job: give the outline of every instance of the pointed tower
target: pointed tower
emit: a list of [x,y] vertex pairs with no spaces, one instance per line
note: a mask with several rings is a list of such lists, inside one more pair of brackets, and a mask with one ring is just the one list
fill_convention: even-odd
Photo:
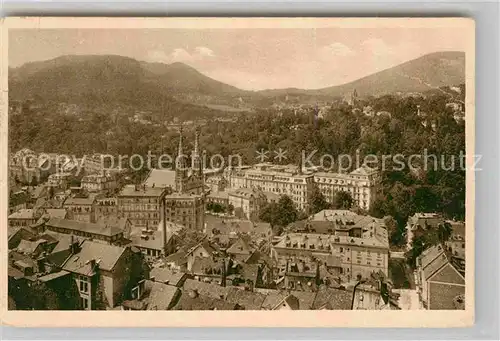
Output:
[[187,178],[187,170],[186,155],[184,155],[183,150],[182,142],[183,138],[182,133],[182,125],[179,130],[179,135],[180,133],[179,139],[178,154],[176,158],[175,167],[175,179],[176,191],[180,193],[184,192]]
[[198,127],[197,126],[195,134],[195,138],[194,149],[192,155],[192,170],[194,175],[200,178],[201,178],[203,173],[201,156],[199,150],[199,146],[200,128]]

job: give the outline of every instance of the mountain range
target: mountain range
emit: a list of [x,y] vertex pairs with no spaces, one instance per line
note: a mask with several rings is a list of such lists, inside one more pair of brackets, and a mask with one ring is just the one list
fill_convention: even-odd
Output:
[[461,52],[434,52],[346,84],[313,90],[289,88],[285,89],[254,91],[243,90],[208,77],[192,67],[182,63],[165,64],[161,63],[150,63],[115,55],[78,55],[62,56],[51,60],[28,63],[16,68],[9,68],[9,99],[22,100],[28,98],[39,98],[49,101],[58,101],[77,104],[86,101],[127,104],[137,106],[152,106],[178,102],[197,104],[215,104],[232,105],[243,102],[253,106],[270,103],[269,99],[282,96],[287,94],[312,99],[344,96],[356,89],[360,97],[396,93],[422,92],[444,86],[450,86],[465,83],[465,54]]

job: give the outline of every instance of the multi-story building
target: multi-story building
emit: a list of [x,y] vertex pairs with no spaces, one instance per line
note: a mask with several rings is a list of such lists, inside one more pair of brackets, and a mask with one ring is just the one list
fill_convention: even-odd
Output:
[[429,229],[433,229],[438,228],[439,225],[444,224],[444,219],[441,214],[435,213],[425,213],[419,212],[408,218],[406,229],[406,246],[407,250],[411,250],[414,236],[420,231],[425,231]]
[[80,299],[80,308],[84,310],[99,310],[112,308],[120,304],[127,298],[127,289],[135,286],[141,280],[147,276],[142,265],[142,256],[133,252],[130,247],[121,247],[94,242],[86,240],[81,246],[75,246],[76,249],[62,267],[64,271],[69,272],[73,278],[77,286]]
[[324,210],[303,222],[301,232],[291,232],[282,236],[280,241],[275,244],[272,249],[272,254],[278,261],[279,266],[286,272],[291,263],[298,264],[296,268],[305,272],[314,272],[318,263],[337,268],[339,274],[347,281],[359,278],[369,278],[371,274],[381,272],[388,276],[389,245],[387,232],[383,220],[365,216],[361,216],[349,211],[337,210]]
[[230,186],[232,189],[247,188],[255,188],[263,191],[270,192],[280,195],[283,194],[288,195],[299,209],[307,211],[312,193],[314,184],[314,179],[312,174],[303,174],[300,168],[295,166],[283,166],[273,165],[269,163],[262,163],[253,166],[252,168],[236,168],[227,172]]
[[445,248],[441,245],[435,245],[425,250],[416,260],[417,269],[416,274],[416,285],[421,301],[425,308],[432,310],[455,310],[464,309],[465,305],[465,260],[457,259],[446,252]]
[[185,193],[172,193],[164,197],[164,211],[166,222],[173,222],[184,226],[189,229],[194,229],[199,231],[203,230],[204,224],[205,201],[203,196],[201,195]]
[[117,217],[118,215],[117,198],[111,197],[113,198],[99,198],[96,200],[95,209],[95,220],[97,221],[103,218],[110,217],[108,216],[113,216]]
[[50,187],[54,187],[59,188],[66,190],[69,186],[70,184],[70,180],[72,175],[69,173],[55,173],[48,176],[48,184]]
[[77,194],[67,198],[64,202],[63,207],[67,210],[69,219],[78,221],[87,222],[95,222],[95,217],[96,195],[94,194]]
[[257,218],[260,208],[266,203],[267,199],[263,192],[255,188],[240,188],[228,192],[228,203],[234,207],[235,215],[241,218],[245,218],[253,220]]
[[227,181],[225,179],[222,175],[216,175],[218,176],[214,176],[206,178],[205,181],[206,186],[209,188],[210,193],[216,193],[220,192],[225,191],[227,185]]
[[76,236],[94,240],[95,241],[110,244],[122,244],[124,236],[124,231],[121,226],[118,226],[118,223],[114,224],[100,223],[93,223],[70,220],[67,219],[51,218],[45,223],[45,229],[55,232],[65,234],[70,234]]
[[117,213],[119,217],[125,217],[129,218],[132,224],[136,226],[148,229],[156,229],[162,217],[163,200],[166,194],[167,190],[163,188],[155,187],[148,187],[145,185],[140,186],[136,185],[128,185],[123,188],[117,197]]
[[90,192],[101,192],[108,191],[112,190],[116,188],[116,181],[113,176],[97,174],[91,174],[83,177],[81,181],[81,187]]
[[320,172],[314,173],[314,181],[325,198],[327,202],[333,203],[336,192],[342,191],[350,193],[356,205],[365,210],[369,210],[375,199],[375,193],[379,178],[379,174],[377,170],[364,166],[363,166],[347,174],[328,172]]
[[27,227],[36,223],[38,219],[43,215],[43,211],[38,209],[21,209],[13,213],[8,216],[8,222],[9,226],[14,227]]

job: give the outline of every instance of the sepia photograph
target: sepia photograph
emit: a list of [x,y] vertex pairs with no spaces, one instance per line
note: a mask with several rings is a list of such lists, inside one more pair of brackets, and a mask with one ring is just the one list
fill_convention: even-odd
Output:
[[[305,320],[295,313],[293,322],[335,326],[364,325],[353,313],[377,317],[381,326],[403,319],[412,326],[463,325],[474,322],[474,170],[481,157],[474,154],[474,20],[462,18],[329,18],[167,18],[161,19],[107,18],[28,18],[5,21],[3,29],[3,122],[5,169],[1,174],[5,217],[2,235],[2,304],[5,314],[33,314],[37,311],[99,323],[108,315],[92,315],[92,311],[104,311],[130,323],[143,323],[131,317],[138,312],[166,312],[182,321],[185,311],[197,312],[219,324],[258,324],[260,319],[225,311],[253,311],[270,325],[300,310]],[[48,325],[62,321],[50,315],[43,315]]]

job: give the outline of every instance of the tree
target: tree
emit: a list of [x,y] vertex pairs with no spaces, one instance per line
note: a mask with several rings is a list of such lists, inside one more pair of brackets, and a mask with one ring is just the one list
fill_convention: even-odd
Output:
[[333,204],[332,206],[336,209],[347,209],[347,210],[351,208],[354,202],[353,198],[349,192],[341,191],[339,191],[335,193]]
[[264,206],[259,215],[259,219],[266,222],[270,223],[273,227],[276,226],[284,227],[297,220],[298,218],[298,213],[293,202],[290,197],[286,195],[282,195],[276,204],[276,202],[269,203]]
[[325,198],[319,189],[318,186],[314,186],[313,189],[311,196],[311,200],[310,209],[312,214],[317,213],[325,209],[329,209],[331,205],[327,202]]

